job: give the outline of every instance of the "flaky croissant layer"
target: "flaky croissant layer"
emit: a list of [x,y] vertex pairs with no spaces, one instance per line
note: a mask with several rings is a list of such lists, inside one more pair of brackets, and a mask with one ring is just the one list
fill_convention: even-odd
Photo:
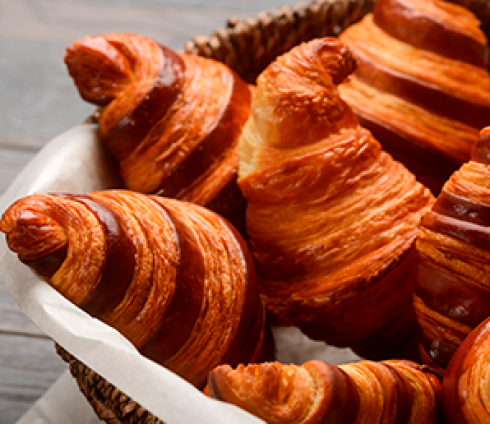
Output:
[[377,0],[373,11],[360,22],[350,26],[340,35],[340,39],[351,49],[358,63],[358,67],[350,80],[340,86],[342,96],[355,111],[362,125],[371,130],[375,136],[396,159],[402,160],[416,176],[437,194],[446,180],[461,164],[469,160],[472,149],[481,128],[489,123],[490,109],[490,76],[488,72],[488,42],[478,20],[467,8],[444,0]]
[[385,357],[391,357],[416,329],[412,303],[412,284],[409,279],[413,268],[412,250],[419,220],[432,204],[433,197],[402,164],[393,160],[367,130],[360,127],[353,112],[340,96],[337,87],[355,68],[355,62],[349,50],[338,39],[324,38],[300,45],[278,58],[259,76],[252,104],[252,113],[243,130],[240,143],[239,185],[247,201],[247,228],[251,249],[257,264],[260,289],[266,298],[268,310],[274,322],[284,325],[297,325],[309,336],[333,344],[347,346],[366,344],[366,350],[393,349]]
[[0,222],[0,230],[5,233],[9,248],[18,255],[20,260],[29,266],[71,302],[119,331],[145,355],[167,367],[199,387],[205,383],[208,372],[220,363],[236,363],[262,360],[270,356],[270,341],[265,333],[264,309],[257,290],[253,263],[243,239],[229,223],[211,211],[190,203],[123,190],[107,190],[84,195],[33,194],[18,200],[5,211]]
[[236,184],[238,135],[250,112],[250,92],[246,83],[228,67],[216,61],[196,56],[176,53],[148,37],[127,33],[111,33],[79,39],[66,49],[65,63],[83,99],[100,107],[98,118],[100,138],[117,160],[122,178],[126,188],[146,193],[151,193],[177,198],[207,206],[232,220],[236,226],[243,225],[243,199]]
[[392,360],[380,362],[365,361],[337,366],[321,361],[313,360],[300,365],[287,365],[276,362],[269,362],[245,366],[241,365],[234,369],[227,365],[220,366],[211,372],[208,379],[209,394],[214,398],[232,403],[263,419],[270,424],[342,423],[389,424],[395,423],[420,424],[441,423],[441,386],[439,380],[427,369],[413,362],[404,360]]
[[419,262],[414,294],[416,311],[421,330],[421,350],[424,361],[443,370],[458,347],[470,332],[476,326],[490,315],[490,231],[490,128],[486,127],[481,132],[470,161],[462,165],[445,184],[432,209],[423,219],[418,231],[417,248]]
[[455,352],[451,359],[445,372],[443,381],[444,413],[447,424],[485,424],[490,422],[490,401],[489,397],[490,377],[489,369],[490,349],[490,318],[486,318],[482,323],[472,330]]

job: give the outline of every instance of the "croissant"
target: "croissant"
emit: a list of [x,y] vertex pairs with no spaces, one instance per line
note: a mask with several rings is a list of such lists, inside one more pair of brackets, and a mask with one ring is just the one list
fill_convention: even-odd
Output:
[[488,396],[489,378],[488,371],[490,323],[490,318],[487,318],[474,329],[469,334],[455,352],[448,364],[443,381],[443,400],[444,414],[447,424],[478,424],[490,422],[490,407],[488,403]]
[[246,227],[250,247],[256,263],[260,287],[273,325],[296,325],[312,338],[339,346],[350,346],[369,359],[388,358],[401,352],[402,346],[413,340],[416,324],[412,301],[413,284],[410,280],[414,263],[413,249],[418,223],[433,201],[433,195],[400,163],[395,161],[384,151],[369,131],[359,125],[352,110],[341,98],[336,87],[355,69],[355,62],[348,49],[335,38],[323,38],[302,44],[274,61],[258,78],[250,117],[243,129],[240,141],[239,185],[247,202]]
[[85,195],[57,194],[33,194],[17,200],[5,211],[0,222],[0,230],[5,233],[8,246],[27,265],[70,301],[91,315],[113,327],[134,344],[142,354],[166,367],[198,387],[203,387],[210,370],[220,363],[257,362],[271,357],[272,342],[265,328],[265,311],[257,290],[254,266],[246,245],[236,229],[215,213],[195,204],[123,190],[106,190]]
[[260,364],[240,365],[235,369],[227,365],[220,365],[210,373],[208,380],[208,389],[211,397],[234,404],[263,419],[269,424],[280,423],[298,424],[303,423],[394,423],[421,424],[440,423],[442,409],[441,400],[441,384],[437,377],[427,368],[409,360],[389,360],[381,362],[364,361],[336,366],[319,360],[313,360],[300,365],[287,365],[276,362],[268,362]]
[[490,234],[488,229],[490,221],[490,126],[482,130],[472,154],[471,160],[460,167],[445,184],[432,209],[422,220],[419,230],[416,245],[419,258],[414,291],[414,300],[417,317],[421,328],[420,347],[422,360],[442,372],[457,348],[474,327],[490,315]]
[[441,0],[377,0],[373,11],[360,22],[351,26],[339,36],[351,50],[359,64],[353,76],[339,88],[343,98],[355,111],[361,124],[372,131],[374,135],[394,158],[401,161],[427,186],[437,195],[447,178],[463,163],[468,161],[480,129],[490,122],[490,76],[487,70],[489,64],[486,37],[476,16],[464,7]]
[[65,62],[82,98],[88,102],[100,106],[98,120],[100,138],[117,161],[124,186],[131,190],[177,198],[206,206],[224,216],[241,229],[244,224],[244,201],[236,182],[238,159],[238,137],[250,111],[250,91],[248,85],[228,67],[216,61],[192,55],[180,54],[160,45],[152,39],[141,35],[112,33],[98,36],[82,38],[67,48]]

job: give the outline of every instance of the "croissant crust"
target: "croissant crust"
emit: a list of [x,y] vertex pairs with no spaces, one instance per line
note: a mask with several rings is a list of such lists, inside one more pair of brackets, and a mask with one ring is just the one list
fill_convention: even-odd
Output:
[[[339,345],[355,345],[365,342],[376,333],[387,334],[389,325],[405,327],[392,331],[390,338],[400,337],[415,326],[408,276],[411,272],[413,245],[419,220],[432,203],[432,196],[403,165],[393,160],[367,130],[360,127],[353,112],[340,97],[335,83],[340,83],[356,66],[348,49],[336,39],[324,38],[300,45],[275,61],[259,76],[252,104],[252,113],[243,130],[240,143],[239,185],[247,202],[247,233],[258,271],[260,289],[265,297],[272,321],[284,325],[298,325],[311,337]],[[372,346],[380,346],[384,343],[373,342]]]
[[490,315],[490,283],[488,279],[490,258],[489,246],[490,234],[490,187],[488,183],[490,175],[489,163],[490,126],[482,130],[470,161],[462,165],[445,184],[432,209],[423,219],[418,231],[417,246],[419,261],[414,297],[417,316],[421,329],[421,351],[426,362],[443,370],[456,350],[472,329]]
[[200,388],[204,385],[208,372],[220,363],[245,363],[270,358],[272,346],[265,329],[265,311],[257,290],[254,266],[246,245],[235,229],[218,215],[195,204],[123,190],[109,190],[79,195],[34,194],[18,200],[6,210],[0,222],[0,228],[6,235],[8,245],[21,259],[71,302],[119,331],[146,356],[165,366]]
[[90,37],[84,37],[68,47],[65,62],[83,99],[100,106],[98,120],[100,137],[117,161],[124,184],[128,189],[172,197],[207,206],[235,222],[237,227],[242,226],[244,202],[236,182],[238,159],[237,145],[240,132],[250,112],[250,91],[246,83],[228,67],[216,61],[196,56],[177,53],[144,36],[124,33],[113,33]]
[[376,2],[373,13],[367,15],[360,23],[352,25],[340,35],[340,39],[351,49],[358,63],[356,71],[350,80],[340,87],[341,95],[355,111],[362,125],[370,129],[387,150],[396,158],[403,161],[413,172],[437,194],[445,181],[462,163],[468,161],[480,129],[488,124],[490,113],[490,76],[488,72],[488,46],[486,37],[479,27],[479,21],[470,11],[461,6],[438,0],[381,0]]
[[211,397],[237,405],[269,423],[357,423],[364,422],[373,424],[401,422],[406,423],[440,423],[441,407],[441,386],[439,380],[427,369],[411,361],[395,360],[379,362],[365,361],[337,366],[316,360],[312,360],[301,365],[287,365],[274,362],[244,366],[240,365],[235,369],[225,365],[220,366],[211,372],[208,379],[209,392]]
[[489,351],[490,319],[488,317],[472,330],[455,352],[451,359],[444,375],[443,383],[444,407],[444,416],[447,424],[475,424],[488,422],[490,415],[490,409],[488,399],[488,388],[489,382],[488,363]]

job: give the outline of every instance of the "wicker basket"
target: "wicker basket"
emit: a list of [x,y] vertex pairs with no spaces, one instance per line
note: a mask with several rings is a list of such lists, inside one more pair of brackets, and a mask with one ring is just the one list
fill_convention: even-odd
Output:
[[[301,42],[324,36],[335,36],[351,24],[357,22],[366,14],[372,10],[375,0],[317,0],[307,4],[299,4],[293,8],[287,6],[268,12],[262,12],[254,17],[245,20],[229,19],[225,28],[219,29],[209,36],[196,36],[184,46],[184,52],[215,59],[226,64],[248,82],[253,82],[258,75],[273,59]],[[57,344],[56,349],[61,358],[69,364],[69,368],[79,387],[99,418],[109,424],[138,423],[153,424],[161,421],[106,380],[74,357]],[[490,39],[490,0],[466,0],[467,5],[481,20],[483,30]]]

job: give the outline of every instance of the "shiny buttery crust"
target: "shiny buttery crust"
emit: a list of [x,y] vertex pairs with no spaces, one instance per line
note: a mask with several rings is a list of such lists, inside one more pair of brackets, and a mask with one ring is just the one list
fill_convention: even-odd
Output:
[[424,361],[443,370],[455,351],[472,329],[490,315],[490,230],[490,126],[482,130],[470,161],[461,166],[451,177],[444,186],[432,210],[423,218],[418,234],[416,246],[420,257],[414,296],[417,317],[422,330],[421,349]]
[[341,95],[355,111],[363,125],[370,129],[387,150],[406,164],[417,176],[437,193],[450,174],[462,163],[468,160],[480,129],[489,124],[490,110],[490,76],[487,70],[488,62],[487,39],[479,27],[479,21],[471,12],[461,6],[438,0],[378,0],[375,5],[373,13],[366,15],[360,23],[351,26],[340,35],[340,39],[351,49],[358,63],[358,68],[348,82],[340,87]]
[[413,362],[404,360],[392,360],[380,362],[365,361],[337,366],[316,360],[312,360],[301,365],[287,365],[276,362],[239,366],[235,369],[225,365],[220,366],[211,372],[208,381],[208,386],[211,397],[234,404],[263,419],[270,424],[287,423],[291,424],[334,423],[352,424],[356,423],[377,424],[401,423],[412,424],[427,424],[440,422],[441,408],[441,386],[438,378],[427,369]]
[[[368,343],[375,349],[396,349],[397,337],[403,338],[414,330],[415,320],[413,313],[409,277],[412,267],[411,252],[420,218],[433,202],[432,196],[403,165],[393,160],[367,130],[360,127],[352,110],[340,97],[336,85],[342,82],[356,66],[348,49],[335,38],[323,38],[300,45],[276,60],[259,76],[256,91],[252,101],[252,113],[244,128],[240,142],[239,185],[247,201],[247,233],[258,271],[260,289],[265,297],[272,322],[284,325],[297,325],[311,337],[341,346]],[[380,343],[385,336],[391,342]]]
[[5,232],[9,248],[18,255],[20,260],[29,266],[71,302],[119,331],[137,347],[141,353],[166,367],[199,387],[204,385],[209,371],[221,363],[239,363],[262,360],[270,356],[266,349],[271,347],[265,335],[265,312],[257,290],[254,266],[246,245],[236,230],[218,215],[195,204],[122,190],[109,190],[83,195],[34,194],[18,200],[7,209],[0,222],[0,230]]
[[445,422],[449,424],[477,424],[490,422],[490,400],[489,396],[490,374],[488,369],[490,340],[490,318],[487,318],[469,334],[458,348],[451,359],[445,373],[443,381],[444,408]]
[[177,198],[208,206],[233,221],[242,220],[243,200],[236,184],[236,174],[238,162],[237,144],[240,131],[250,112],[250,92],[246,83],[226,66],[216,61],[192,55],[178,54],[147,37],[134,34],[113,33],[82,38],[67,48],[65,63],[83,99],[100,107],[98,119],[100,137],[117,161],[125,187],[132,190]]

